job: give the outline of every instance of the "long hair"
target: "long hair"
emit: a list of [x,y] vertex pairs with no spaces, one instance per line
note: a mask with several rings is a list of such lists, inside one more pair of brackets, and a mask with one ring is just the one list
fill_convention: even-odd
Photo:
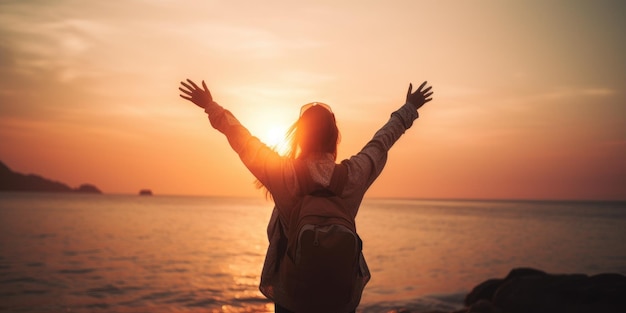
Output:
[[300,117],[288,130],[286,136],[286,141],[288,145],[287,157],[294,159],[307,158],[317,155],[329,153],[336,159],[337,155],[337,147],[340,139],[339,132],[334,115],[327,105],[316,102],[303,106]]
[[[337,155],[337,148],[340,141],[340,136],[335,117],[329,106],[325,104],[317,102],[313,102],[305,105],[302,107],[299,119],[289,128],[285,135],[285,140],[286,150],[285,157],[293,159],[300,159],[313,158],[320,155],[327,154],[331,154],[336,161]],[[257,188],[264,188],[261,182],[257,180],[256,183]],[[266,196],[271,196],[266,188]]]

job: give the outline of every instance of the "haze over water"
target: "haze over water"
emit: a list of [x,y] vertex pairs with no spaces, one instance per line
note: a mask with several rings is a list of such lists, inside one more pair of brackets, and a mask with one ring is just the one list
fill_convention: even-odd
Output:
[[[271,203],[255,198],[187,197],[10,193],[0,193],[0,312],[239,312],[270,311],[274,308],[258,291],[257,287],[267,245],[265,230],[271,211]],[[394,308],[409,308],[413,312],[450,311],[459,306],[465,293],[477,284],[489,278],[505,276],[513,267],[533,267],[554,273],[595,273],[612,272],[626,274],[626,252],[623,247],[626,237],[626,202],[463,201],[366,199],[357,218],[358,230],[364,241],[364,253],[374,276],[365,291],[359,312],[385,312]]]

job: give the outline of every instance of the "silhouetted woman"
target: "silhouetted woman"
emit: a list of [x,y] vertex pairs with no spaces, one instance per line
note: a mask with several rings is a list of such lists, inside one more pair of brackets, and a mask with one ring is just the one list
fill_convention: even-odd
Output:
[[[291,211],[303,197],[303,176],[321,187],[329,187],[336,165],[337,149],[339,133],[333,112],[327,105],[315,102],[302,106],[299,118],[289,130],[290,150],[286,156],[281,156],[252,135],[230,112],[214,102],[210,92],[203,80],[201,88],[189,79],[178,88],[182,92],[181,97],[192,102],[203,109],[208,115],[211,125],[226,136],[230,145],[261,185],[267,189],[275,204],[268,228],[269,245],[261,277],[260,290],[267,297],[275,302],[276,312],[307,311],[292,300],[279,281],[278,273],[281,259],[285,253],[285,238]],[[388,151],[418,116],[417,110],[432,99],[431,87],[425,88],[426,81],[413,93],[411,83],[407,93],[406,103],[393,113],[388,121],[358,153],[341,162],[347,170],[340,197],[354,219],[365,193],[382,171],[387,159]],[[355,310],[360,300],[362,289],[370,278],[370,274],[362,254],[359,259],[360,287],[355,295],[345,301],[350,303],[345,313]]]

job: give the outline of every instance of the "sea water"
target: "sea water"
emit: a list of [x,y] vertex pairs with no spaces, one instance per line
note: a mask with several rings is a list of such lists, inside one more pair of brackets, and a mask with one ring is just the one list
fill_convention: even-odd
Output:
[[[267,301],[257,289],[267,246],[266,228],[273,204],[262,198],[246,198],[62,194],[30,193],[0,193],[0,312],[273,312],[273,304]],[[532,267],[553,273],[626,273],[626,202],[408,200],[404,199],[365,199],[357,218],[357,228],[364,242],[364,253],[372,273],[372,279],[366,288],[358,312],[387,312],[404,309],[414,312],[449,312],[461,307],[464,295],[475,285],[489,278],[504,277],[511,268]]]

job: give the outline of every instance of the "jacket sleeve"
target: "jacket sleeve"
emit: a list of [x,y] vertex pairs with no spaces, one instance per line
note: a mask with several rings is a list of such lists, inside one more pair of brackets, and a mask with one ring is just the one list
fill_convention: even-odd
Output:
[[279,197],[284,193],[296,193],[297,183],[293,167],[293,163],[282,157],[277,153],[251,134],[234,116],[231,112],[225,109],[218,104],[214,102],[209,105],[207,105],[205,111],[208,115],[211,125],[226,136],[229,143],[232,148],[239,156],[241,160],[248,169],[270,192],[275,198],[279,192]]
[[396,111],[392,113],[390,118],[385,125],[376,132],[371,140],[364,146],[360,152],[350,158],[347,162],[349,167],[351,184],[362,192],[366,191],[380,174],[385,166],[389,150],[398,139],[403,135],[406,130],[412,126],[414,120],[419,117],[414,105],[410,103],[406,103]]

